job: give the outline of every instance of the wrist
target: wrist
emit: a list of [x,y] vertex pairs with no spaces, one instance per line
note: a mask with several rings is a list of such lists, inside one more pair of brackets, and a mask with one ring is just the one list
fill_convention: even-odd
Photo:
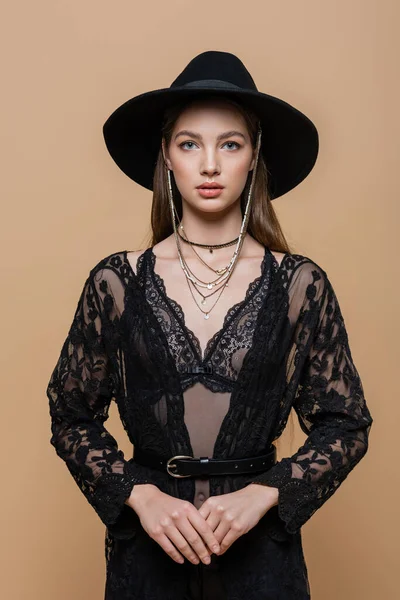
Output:
[[152,484],[135,484],[131,492],[130,496],[126,499],[125,503],[133,509],[135,509],[142,501],[146,502],[154,493],[160,492],[159,488]]
[[261,484],[255,483],[251,483],[246,486],[247,487],[258,491],[254,492],[260,495],[264,495],[270,507],[278,505],[279,499],[279,489],[275,487],[272,487]]

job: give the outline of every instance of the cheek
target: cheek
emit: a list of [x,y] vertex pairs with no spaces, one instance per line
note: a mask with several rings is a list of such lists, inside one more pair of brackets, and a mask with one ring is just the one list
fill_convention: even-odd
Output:
[[249,172],[249,169],[251,161],[251,157],[246,157],[241,160],[234,163],[232,167],[235,171],[237,177],[240,178],[246,178]]
[[192,160],[192,164],[190,161],[181,161],[177,163],[175,163],[174,172],[182,179],[189,179],[193,177],[194,173],[197,173],[196,166]]
[[179,192],[184,198],[189,199],[193,194],[195,192],[194,187],[198,184],[199,178],[197,171],[186,161],[180,161],[179,163],[175,163],[173,169],[173,175]]
[[198,168],[194,160],[189,160],[187,157],[186,160],[176,156],[173,158],[171,157],[172,162],[173,166],[173,171],[178,182],[179,181],[180,185],[188,185],[191,180],[196,173]]
[[226,172],[230,187],[236,192],[238,191],[241,192],[244,186],[249,175],[249,162],[242,161],[239,163],[230,165],[230,168]]
[[194,170],[190,168],[187,164],[183,165],[182,164],[174,167],[174,174],[176,183],[179,190],[182,195],[187,195],[193,188],[195,184],[196,179],[195,175]]

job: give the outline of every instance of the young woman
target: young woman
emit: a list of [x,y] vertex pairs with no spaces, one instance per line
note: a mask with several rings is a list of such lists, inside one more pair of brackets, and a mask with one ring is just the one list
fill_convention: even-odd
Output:
[[[153,191],[151,246],[144,250],[114,252],[93,266],[83,287],[74,318],[47,389],[52,425],[52,444],[106,527],[106,600],[243,600],[307,600],[311,595],[302,547],[301,527],[334,492],[367,451],[372,418],[366,404],[362,384],[353,361],[338,300],[325,271],[310,258],[290,251],[270,202],[298,185],[312,170],[319,148],[316,128],[306,116],[283,101],[258,91],[244,64],[231,53],[209,51],[194,58],[170,87],[134,97],[116,110],[103,126],[107,147],[118,166],[135,181]],[[282,433],[293,407],[308,438],[293,456],[277,461],[275,443]],[[113,398],[134,449],[134,457],[127,460],[104,425]]]

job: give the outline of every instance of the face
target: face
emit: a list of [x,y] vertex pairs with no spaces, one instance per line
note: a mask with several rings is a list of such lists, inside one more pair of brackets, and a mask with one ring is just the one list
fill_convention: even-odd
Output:
[[[222,100],[214,99],[210,102],[206,100],[196,102],[185,108],[175,123],[169,147],[163,146],[164,158],[168,168],[172,170],[178,188],[183,200],[196,209],[208,212],[217,212],[225,210],[239,201],[250,170],[254,168],[255,154],[245,120],[236,108]],[[217,183],[224,187],[218,193],[201,191],[198,187],[207,182]]]

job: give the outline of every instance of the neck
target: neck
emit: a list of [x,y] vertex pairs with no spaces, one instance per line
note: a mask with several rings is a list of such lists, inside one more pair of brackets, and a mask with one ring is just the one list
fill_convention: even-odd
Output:
[[209,213],[197,211],[183,202],[183,213],[181,221],[184,231],[180,230],[180,233],[184,235],[191,241],[202,244],[222,244],[230,241],[238,237],[242,223],[243,217],[241,213],[239,201],[232,207],[228,207],[224,214],[207,212]]

